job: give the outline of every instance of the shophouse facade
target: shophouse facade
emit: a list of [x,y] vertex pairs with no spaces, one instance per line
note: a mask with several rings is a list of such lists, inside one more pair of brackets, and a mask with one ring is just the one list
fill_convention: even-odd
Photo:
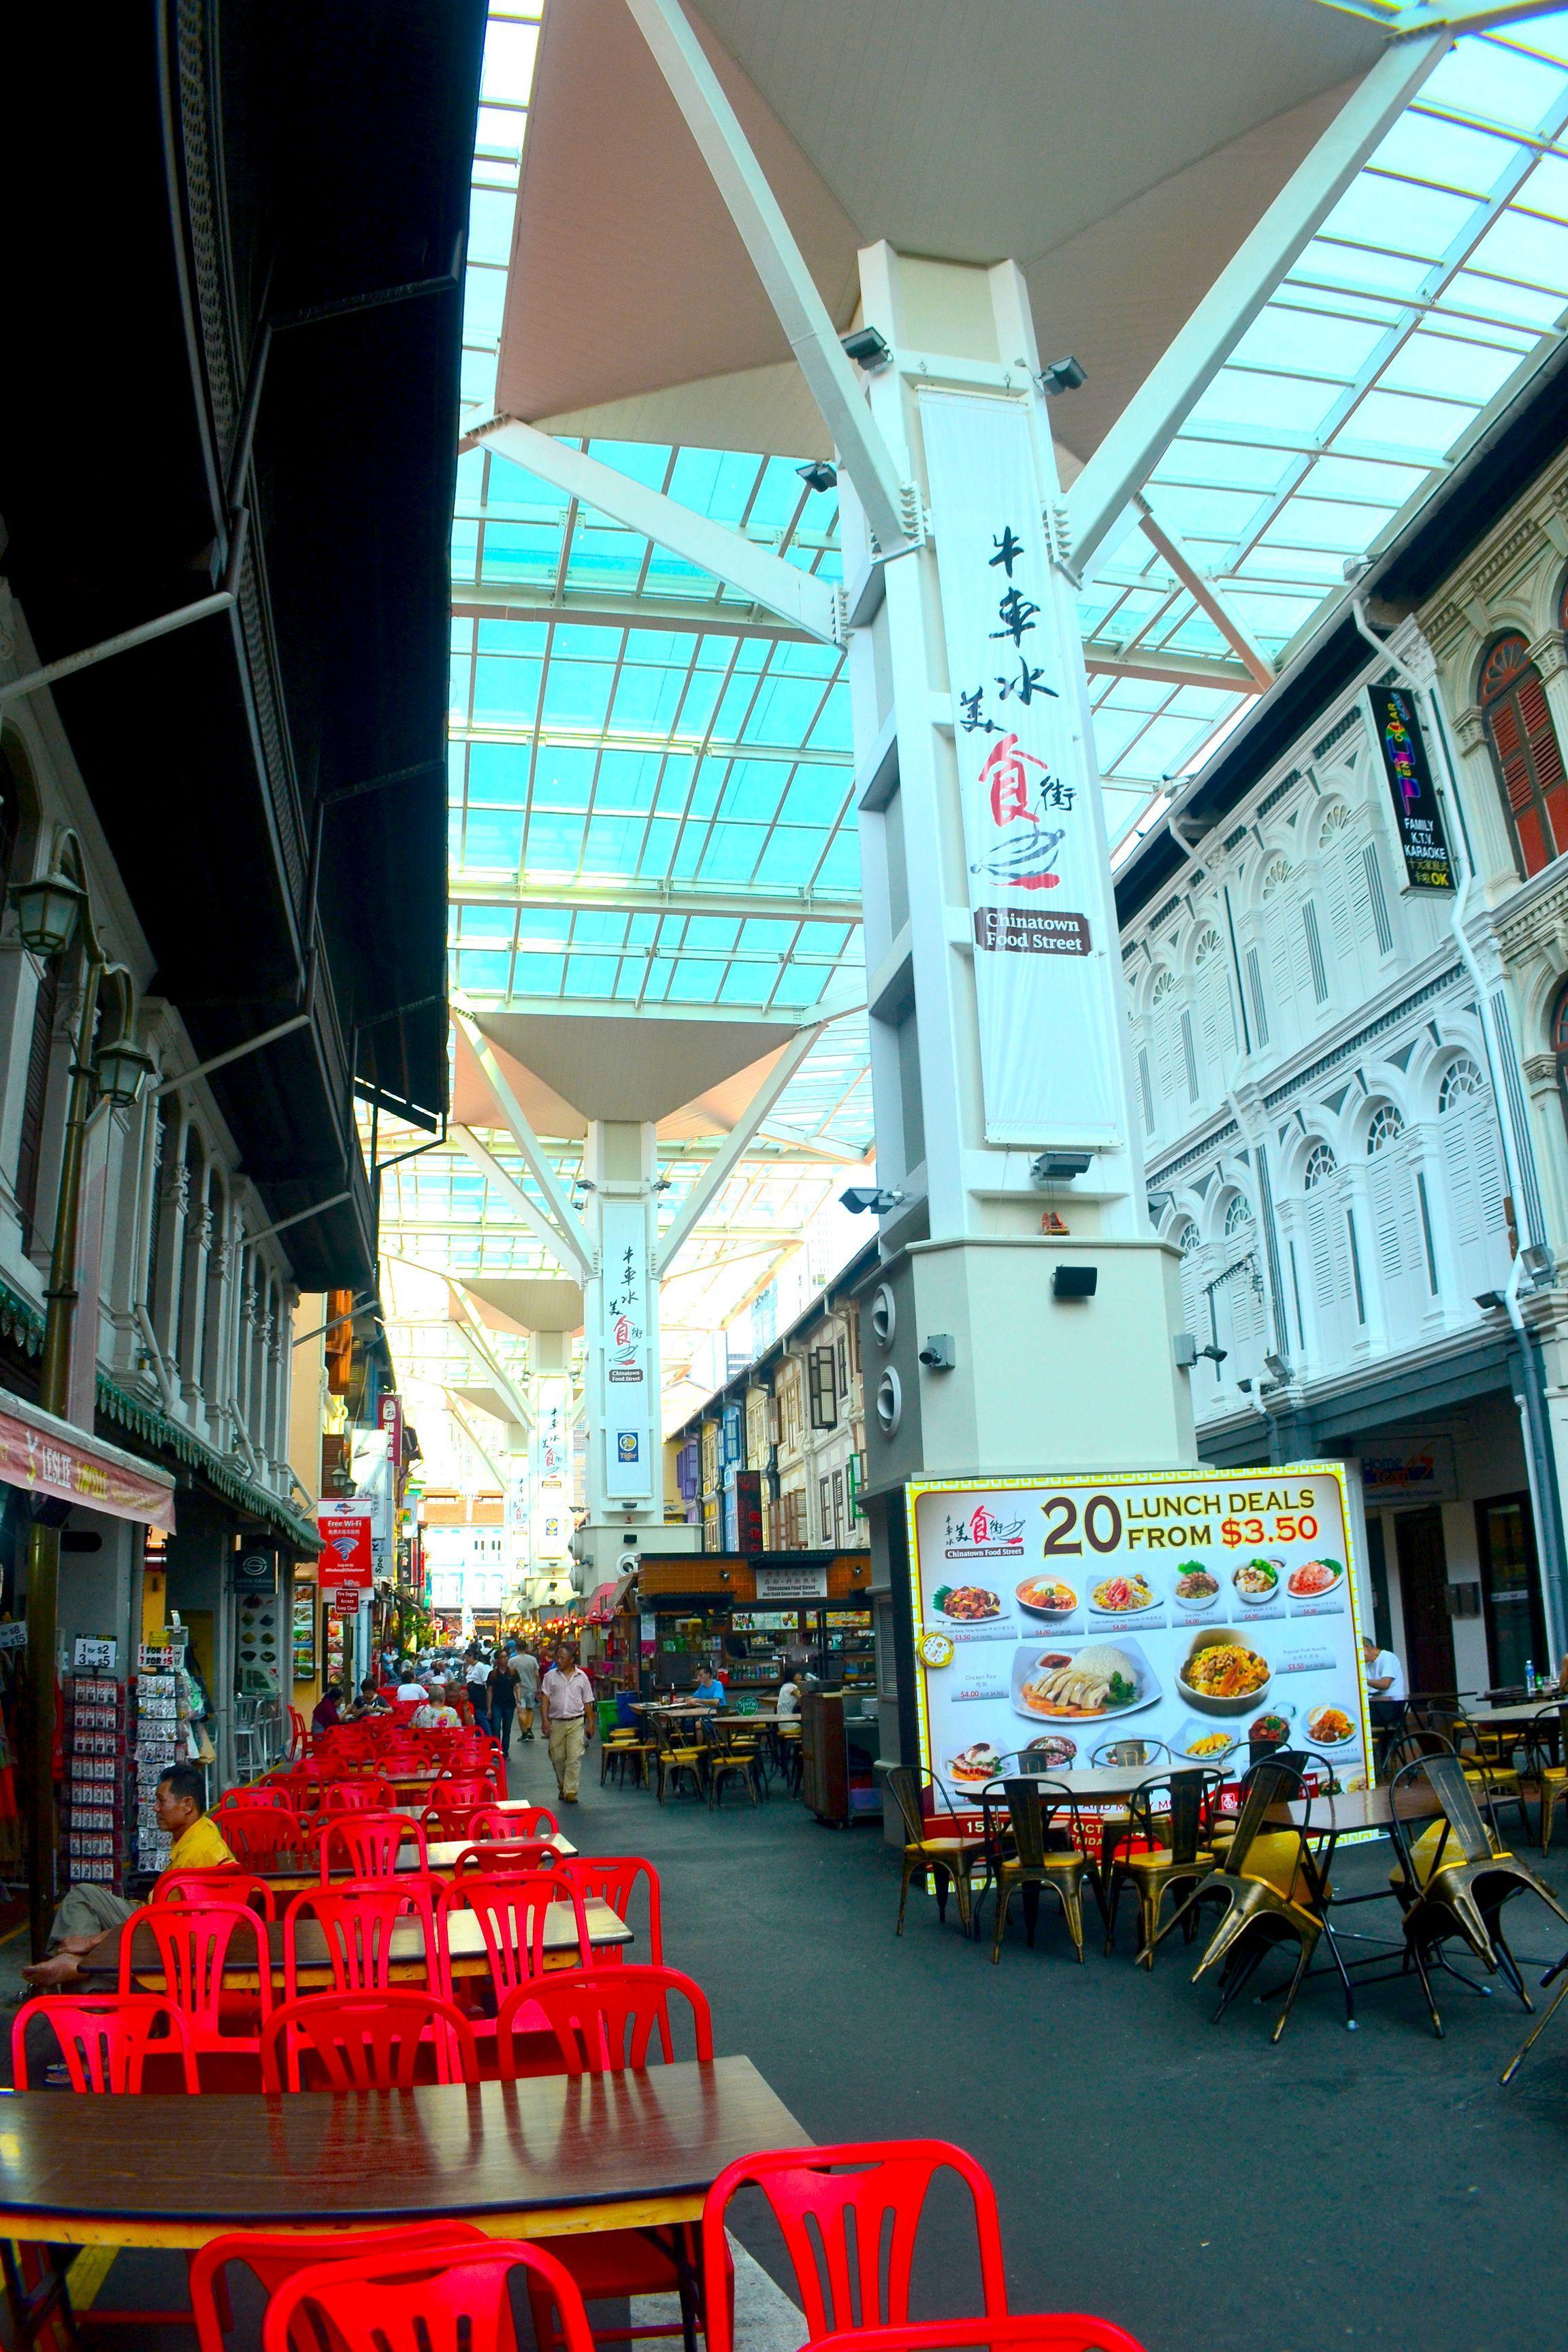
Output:
[[795,1323],[731,1378],[666,1444],[674,1473],[670,1484],[688,1523],[701,1527],[705,1551],[853,1549],[866,1541],[866,1522],[858,1502],[865,1466],[865,1426],[858,1307],[852,1288],[875,1262],[875,1251],[864,1251],[841,1270]]
[[[1117,889],[1152,1218],[1180,1252],[1184,1320],[1203,1352],[1191,1375],[1202,1457],[1226,1466],[1342,1454],[1359,1461],[1364,1486],[1376,1633],[1405,1657],[1412,1689],[1485,1690],[1554,1664],[1563,1636],[1564,1302],[1556,1267],[1568,1257],[1568,1149],[1557,1039],[1568,975],[1562,728],[1568,720],[1563,597],[1568,580],[1568,473],[1541,394],[1393,542],[1363,588],[1371,642],[1345,614],[1284,677],[1124,867]],[[1399,688],[1438,783],[1457,889],[1414,890],[1369,688]]]

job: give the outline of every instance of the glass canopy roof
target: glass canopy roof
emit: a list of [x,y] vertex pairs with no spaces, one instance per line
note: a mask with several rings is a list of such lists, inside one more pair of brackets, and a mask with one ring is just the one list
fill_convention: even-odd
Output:
[[[453,536],[450,803],[451,979],[478,1005],[571,1003],[806,1016],[859,1004],[864,988],[847,690],[841,656],[755,612],[737,593],[489,450],[460,458]],[[1555,343],[1568,304],[1568,10],[1461,38],[1364,168],[1183,425],[1143,490],[1150,514],[1266,659],[1280,664],[1404,509],[1425,492],[1518,377]],[[1129,512],[1084,583],[1080,605],[1110,834],[1124,854],[1247,705],[1251,692],[1230,637]],[[681,1332],[720,1328],[760,1271],[737,1239],[756,1225],[789,1244],[871,1142],[865,1019],[835,1018],[693,1244],[668,1303]],[[466,417],[492,414],[512,221],[538,33],[539,0],[492,0],[475,158],[461,386]],[[837,499],[805,488],[792,460],[665,446],[591,441],[590,455],[827,579],[839,577]],[[437,1151],[388,1177],[383,1222],[390,1248],[459,1273],[548,1270],[542,1253],[463,1160]],[[672,1208],[700,1171],[701,1157],[668,1162]],[[428,1348],[417,1320],[405,1332],[420,1364]]]

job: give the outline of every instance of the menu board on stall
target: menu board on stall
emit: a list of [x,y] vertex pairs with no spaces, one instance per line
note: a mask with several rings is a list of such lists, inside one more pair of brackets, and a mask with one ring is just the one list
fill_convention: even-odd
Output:
[[1087,1769],[1113,1742],[1148,1742],[1149,1760],[1217,1766],[1237,1778],[1247,1766],[1251,1743],[1306,1748],[1328,1760],[1343,1788],[1363,1785],[1371,1749],[1355,1591],[1357,1570],[1342,1465],[1320,1463],[1233,1474],[1203,1470],[913,1483],[911,1581],[922,1762],[955,1793],[976,1790],[1005,1769]]

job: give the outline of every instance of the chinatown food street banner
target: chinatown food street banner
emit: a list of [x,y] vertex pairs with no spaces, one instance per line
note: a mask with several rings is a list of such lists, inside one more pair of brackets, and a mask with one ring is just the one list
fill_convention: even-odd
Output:
[[1370,1751],[1352,1533],[1342,1465],[1319,1463],[1232,1474],[1205,1470],[912,1483],[912,1596],[922,1761],[962,1801],[1004,1772],[1086,1770],[1111,1742],[1150,1741],[1149,1763],[1219,1767],[1232,1782],[1248,1767],[1251,1746],[1305,1748],[1328,1760],[1342,1789],[1365,1786]]
[[368,1592],[373,1581],[374,1517],[374,1506],[366,1501],[320,1505],[316,1517],[322,1548],[318,1570],[322,1590],[343,1590],[351,1586]]
[[97,1438],[7,1391],[0,1390],[0,1480],[26,1493],[53,1497],[107,1515],[174,1532],[174,1481],[169,1474]]
[[1084,751],[1077,656],[1067,657],[1042,520],[1029,411],[1020,401],[931,391],[920,396],[952,700],[971,907],[986,1140],[999,1144],[1116,1146],[1123,1130],[1122,1048],[1110,958],[1119,952],[1094,780]]
[[531,1523],[530,1532],[531,1556],[537,1560],[562,1560],[568,1558],[573,1529],[570,1413],[571,1386],[566,1375],[547,1374],[538,1380],[535,1423],[531,1445]]
[[1402,891],[1452,893],[1457,886],[1423,734],[1416,696],[1405,687],[1391,685],[1368,687],[1364,691],[1365,707],[1389,791],[1405,871]]
[[605,1199],[600,1207],[601,1280],[600,1377],[602,1381],[605,1496],[617,1500],[643,1498],[653,1493],[653,1409],[646,1210],[643,1201]]

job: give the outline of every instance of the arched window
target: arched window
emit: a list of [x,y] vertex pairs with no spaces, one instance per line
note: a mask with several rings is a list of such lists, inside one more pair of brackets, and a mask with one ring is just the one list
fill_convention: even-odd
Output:
[[1227,1205],[1224,1223],[1225,1238],[1229,1243],[1249,1234],[1254,1223],[1252,1213],[1245,1196],[1237,1193]]
[[1404,1120],[1398,1109],[1392,1104],[1381,1103],[1373,1109],[1367,1131],[1366,1149],[1368,1157],[1373,1157],[1389,1148],[1405,1131]]
[[1501,637],[1486,656],[1477,694],[1524,876],[1542,871],[1568,844],[1568,781],[1551,716],[1543,682],[1522,636],[1516,633]]
[[1325,1142],[1316,1142],[1309,1153],[1304,1174],[1304,1189],[1309,1192],[1325,1183],[1336,1171],[1337,1163],[1331,1149]]
[[1452,1238],[1463,1295],[1471,1298],[1502,1286],[1509,1271],[1508,1220],[1504,1203],[1506,1183],[1496,1114],[1486,1076],[1471,1055],[1461,1052],[1451,1058],[1440,1077],[1437,1098],[1439,1139]]
[[1167,1237],[1175,1242],[1181,1253],[1180,1286],[1184,1325],[1201,1341],[1207,1334],[1200,1329],[1201,1289],[1197,1262],[1201,1236],[1196,1223],[1189,1218],[1173,1228]]

